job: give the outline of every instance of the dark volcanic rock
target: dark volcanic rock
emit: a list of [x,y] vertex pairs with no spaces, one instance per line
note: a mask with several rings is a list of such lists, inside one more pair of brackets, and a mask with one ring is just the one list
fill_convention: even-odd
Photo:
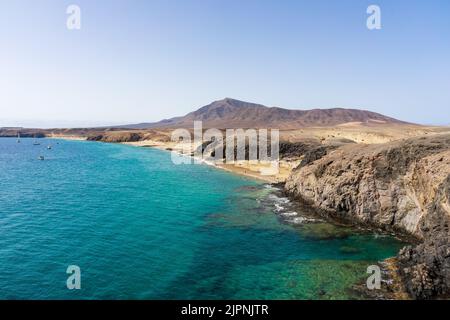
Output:
[[316,148],[320,147],[321,143],[315,140],[306,140],[308,141],[296,142],[280,142],[279,150],[280,152],[280,156],[283,158],[297,158],[303,156],[307,153]]
[[[293,160],[302,159],[300,166],[304,166],[321,158],[328,154],[331,151],[343,145],[342,143],[336,144],[322,144],[315,140],[308,140],[301,142],[293,142],[281,141],[279,144],[279,155],[280,159]],[[219,145],[213,141],[205,141],[195,150],[199,153],[209,149],[210,155],[214,157]],[[249,146],[248,141],[246,141],[245,148],[245,159],[249,160]],[[225,159],[226,153],[226,142],[223,140],[223,149],[222,154]],[[269,140],[267,147],[267,155],[270,156],[271,148]],[[235,157],[237,157],[237,146],[235,141],[234,152]],[[259,156],[259,147],[255,148]]]
[[304,157],[300,163],[300,167],[303,167],[313,162],[322,158],[328,154],[328,152],[337,148],[337,146],[319,146],[307,151],[304,155]]
[[406,280],[406,286],[408,290],[414,298],[425,299],[441,295],[448,295],[450,291],[450,218],[447,211],[441,205],[450,199],[450,177],[448,177],[441,186],[438,192],[438,198],[436,202],[430,209],[432,211],[429,218],[422,221],[420,227],[423,233],[427,235],[423,243],[415,247],[409,246],[402,249],[398,256],[401,274]]
[[87,139],[87,140],[92,141],[111,142],[111,143],[134,142],[141,141],[143,138],[142,134],[141,134],[137,132],[102,132],[104,133],[93,134],[89,135]]
[[327,152],[320,149],[292,173],[285,186],[287,192],[302,201],[312,205],[325,215],[355,223],[375,226],[383,229],[405,233],[412,235],[421,241],[420,245],[407,247],[398,254],[399,269],[408,291],[412,297],[422,299],[448,295],[450,286],[450,235],[449,231],[450,209],[450,135],[436,135],[436,136],[416,138],[379,145],[349,145]]

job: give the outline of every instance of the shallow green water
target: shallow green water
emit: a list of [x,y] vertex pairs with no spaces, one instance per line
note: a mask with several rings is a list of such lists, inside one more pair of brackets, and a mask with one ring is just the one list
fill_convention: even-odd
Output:
[[[169,152],[109,144],[41,139],[41,146],[33,146],[33,139],[23,139],[19,145],[14,139],[0,139],[0,299],[285,299],[324,299],[357,298],[350,289],[354,283],[366,277],[366,267],[396,253],[403,244],[391,237],[358,233],[354,230],[335,227],[320,221],[307,222],[301,220],[302,212],[292,213],[293,205],[279,195],[276,190],[258,182],[227,173],[205,165],[172,165]],[[67,290],[67,265],[78,265],[81,269],[81,290]],[[45,155],[45,161],[36,160],[41,155]],[[50,144],[54,145],[52,151],[45,148]]]

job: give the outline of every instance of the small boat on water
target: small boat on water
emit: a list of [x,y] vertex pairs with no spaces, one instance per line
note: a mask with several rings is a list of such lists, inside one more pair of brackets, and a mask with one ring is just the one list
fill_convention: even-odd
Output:
[[48,148],[46,149],[51,150],[52,148],[52,146],[50,145],[46,147]]
[[17,143],[21,143],[20,136],[20,132],[18,132]]
[[41,161],[45,160],[44,156],[40,155],[42,156],[39,156],[38,160],[42,160]]
[[36,136],[34,136],[35,140],[34,139],[33,145],[40,145],[40,143],[39,143],[37,139],[36,141]]

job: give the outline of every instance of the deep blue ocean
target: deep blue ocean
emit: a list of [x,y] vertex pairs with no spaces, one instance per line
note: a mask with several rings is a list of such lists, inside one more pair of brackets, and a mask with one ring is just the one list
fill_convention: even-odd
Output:
[[[350,288],[368,277],[366,270],[368,266],[395,254],[404,244],[390,236],[365,233],[304,217],[276,188],[205,165],[173,165],[169,152],[154,149],[93,142],[39,139],[40,145],[33,145],[33,139],[23,139],[17,144],[16,139],[2,138],[0,142],[0,299],[334,299],[361,298]],[[81,290],[69,290],[66,286],[68,265],[78,265],[81,270]],[[42,154],[44,161],[38,159]]]

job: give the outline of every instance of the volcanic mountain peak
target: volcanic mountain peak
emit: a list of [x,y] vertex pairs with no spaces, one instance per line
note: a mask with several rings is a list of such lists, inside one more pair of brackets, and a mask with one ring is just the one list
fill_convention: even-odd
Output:
[[203,107],[189,114],[197,115],[201,114],[215,111],[222,114],[225,112],[231,112],[235,111],[239,109],[244,109],[267,108],[266,106],[258,104],[246,102],[230,98],[226,98],[224,99],[215,101],[210,104]]
[[188,127],[192,127],[194,121],[203,121],[203,127],[228,128],[268,128],[295,129],[307,127],[321,127],[342,125],[349,124],[375,125],[386,124],[406,124],[406,123],[380,114],[364,110],[339,108],[325,109],[299,110],[284,109],[277,107],[269,107],[259,104],[251,103],[230,98],[214,101],[214,102],[184,116],[168,119],[155,123],[148,123],[126,126],[128,128],[147,128]]

